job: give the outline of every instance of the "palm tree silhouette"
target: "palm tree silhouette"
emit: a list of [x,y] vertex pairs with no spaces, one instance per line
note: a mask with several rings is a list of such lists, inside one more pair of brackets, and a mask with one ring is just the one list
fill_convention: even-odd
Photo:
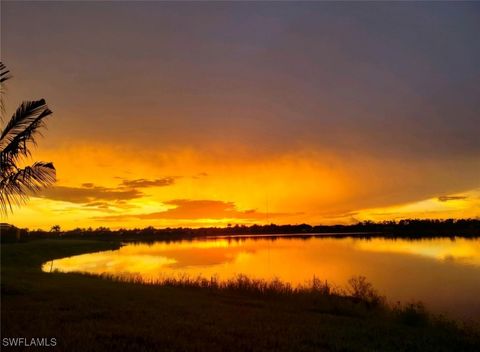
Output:
[[[19,106],[14,114],[4,128],[0,136],[0,213],[4,215],[8,215],[8,210],[13,211],[13,205],[18,206],[26,202],[29,196],[37,192],[41,189],[54,183],[56,178],[56,172],[52,162],[36,162],[29,166],[18,166],[22,159],[31,155],[29,148],[32,144],[36,145],[35,137],[44,126],[44,119],[52,113],[48,108],[44,99],[34,101],[25,101]],[[0,92],[3,96],[4,89],[3,85],[5,81],[12,77],[4,64],[0,62],[0,81],[1,87]],[[3,122],[4,109],[3,98],[1,98],[0,107]]]

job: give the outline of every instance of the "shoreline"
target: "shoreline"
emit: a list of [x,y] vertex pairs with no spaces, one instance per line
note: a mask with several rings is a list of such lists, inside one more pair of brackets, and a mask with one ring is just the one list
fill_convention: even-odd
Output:
[[[41,263],[65,256],[119,248],[119,242],[72,240],[44,240],[2,245],[2,337],[21,336],[56,336],[60,351],[103,351],[106,347],[134,351],[149,349],[168,349],[174,351],[196,350],[201,343],[201,350],[218,351],[270,350],[287,351],[300,348],[306,351],[331,350],[364,350],[379,349],[384,351],[411,350],[408,346],[421,346],[422,351],[450,350],[460,347],[465,351],[475,351],[480,343],[480,331],[474,327],[431,315],[420,306],[410,305],[396,311],[363,300],[339,297],[318,292],[292,294],[281,285],[271,287],[243,284],[224,289],[210,289],[179,282],[161,286],[119,282],[81,274],[45,273],[41,271]],[[239,345],[236,335],[241,332],[243,342]],[[188,339],[179,339],[186,333],[190,334]],[[81,340],[77,332],[82,331]]]

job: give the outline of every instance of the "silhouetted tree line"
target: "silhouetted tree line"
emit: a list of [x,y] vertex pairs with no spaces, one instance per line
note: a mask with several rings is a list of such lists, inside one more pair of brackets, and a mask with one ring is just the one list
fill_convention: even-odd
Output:
[[328,236],[360,237],[364,238],[373,237],[396,238],[403,237],[410,238],[459,237],[480,237],[480,219],[460,219],[434,220],[406,219],[408,220],[376,222],[368,221],[350,225],[320,225],[314,226],[306,224],[288,225],[237,225],[225,227],[191,228],[165,228],[159,229],[152,227],[148,227],[141,229],[124,229],[112,230],[106,227],[92,228],[80,228],[64,231],[56,224],[50,231],[21,229],[7,224],[1,224],[0,235],[2,242],[13,242],[47,238],[95,239],[102,240],[143,241],[190,239],[205,237],[213,237],[237,235],[275,235],[304,234],[306,238],[316,234]]

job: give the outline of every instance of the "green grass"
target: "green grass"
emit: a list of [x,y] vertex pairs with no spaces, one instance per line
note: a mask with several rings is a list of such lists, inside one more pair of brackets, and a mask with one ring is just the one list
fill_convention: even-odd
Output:
[[365,301],[373,291],[364,291],[365,285],[359,282],[353,283],[358,297],[348,298],[326,290],[324,285],[299,291],[288,287],[284,283],[268,284],[246,278],[226,284],[214,284],[199,280],[167,281],[160,285],[147,285],[78,274],[44,273],[40,270],[41,264],[52,259],[83,253],[117,248],[119,243],[65,240],[43,240],[24,243],[2,245],[1,309],[2,337],[55,337],[58,342],[57,351],[301,351],[479,351],[480,338],[477,330],[431,316],[421,306],[413,304],[392,309],[380,302]]

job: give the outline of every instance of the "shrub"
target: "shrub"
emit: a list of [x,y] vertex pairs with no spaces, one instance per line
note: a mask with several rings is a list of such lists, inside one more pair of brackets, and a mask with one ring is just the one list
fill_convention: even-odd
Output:
[[401,305],[399,302],[393,309],[394,315],[399,321],[407,325],[415,326],[424,325],[429,322],[429,314],[426,309],[422,302],[411,302],[404,305]]
[[356,300],[367,303],[367,305],[372,306],[380,306],[385,304],[385,297],[380,295],[374,288],[372,284],[367,281],[366,277],[362,276],[355,276],[350,278],[348,282],[349,287],[347,289],[347,293]]

